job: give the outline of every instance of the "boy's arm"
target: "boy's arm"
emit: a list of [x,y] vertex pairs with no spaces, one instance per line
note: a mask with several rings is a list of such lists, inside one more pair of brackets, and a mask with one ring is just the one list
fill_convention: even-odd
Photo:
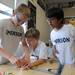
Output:
[[46,60],[44,59],[39,59],[35,61],[36,62],[31,63],[31,68],[35,66],[41,65],[42,64],[46,62]]
[[23,57],[22,55],[23,59],[24,59],[28,61],[29,63],[30,61],[30,54],[29,49],[29,45],[26,38],[23,38],[22,40],[22,44],[24,52]]
[[13,56],[13,55],[8,52],[6,52],[8,51],[2,48],[0,48],[0,52],[4,58],[5,57],[7,59],[13,64],[17,61],[17,58]]
[[34,61],[36,62],[30,63],[26,66],[24,64],[23,69],[29,69],[42,64],[46,62],[46,60],[44,59],[40,59],[38,60]]
[[11,63],[20,68],[22,66],[24,65],[22,64],[26,64],[26,62],[28,61],[19,59],[8,52],[2,48],[0,48],[0,52],[3,56],[4,57],[10,61]]
[[53,58],[57,58],[56,56],[56,52],[58,54],[60,53],[56,50],[56,46],[53,46],[52,52],[52,56]]
[[[9,52],[6,52],[8,51],[4,49],[2,45],[3,32],[3,25],[4,21],[2,20],[0,20],[0,54],[7,59],[12,63],[14,63],[16,60],[16,58],[12,56]],[[11,59],[11,57],[12,57],[12,58]],[[12,61],[13,60],[15,61]]]

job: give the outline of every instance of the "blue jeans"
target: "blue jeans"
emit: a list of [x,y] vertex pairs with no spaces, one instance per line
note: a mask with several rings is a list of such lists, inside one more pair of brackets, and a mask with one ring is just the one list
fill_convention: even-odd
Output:
[[54,75],[61,75],[61,73],[63,69],[64,65],[62,65],[59,61],[59,66],[57,70],[57,73]]

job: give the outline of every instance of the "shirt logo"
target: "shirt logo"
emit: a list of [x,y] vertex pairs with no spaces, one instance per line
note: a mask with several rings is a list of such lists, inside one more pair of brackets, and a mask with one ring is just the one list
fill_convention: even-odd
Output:
[[62,38],[59,38],[55,40],[55,43],[63,43],[70,42],[70,38],[68,37],[64,38],[66,37]]
[[20,32],[12,31],[6,30],[6,35],[18,36],[18,37],[22,36],[22,33]]

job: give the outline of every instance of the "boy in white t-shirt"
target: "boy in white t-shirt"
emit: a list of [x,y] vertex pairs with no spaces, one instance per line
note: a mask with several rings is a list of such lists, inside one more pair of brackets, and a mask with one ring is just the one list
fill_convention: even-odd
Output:
[[58,70],[56,74],[56,75],[60,75],[65,64],[74,65],[75,65],[75,27],[74,27],[70,24],[66,24],[62,23],[64,22],[64,13],[62,9],[60,8],[52,8],[48,9],[48,11],[46,13],[46,17],[47,15],[49,25],[52,26],[53,30],[52,30],[50,35],[51,41],[54,47],[53,51],[53,55],[58,58],[58,59],[60,63]]
[[21,46],[23,45],[20,46],[20,50],[23,48],[25,49],[23,50],[27,51],[25,52],[26,60],[27,58],[30,59],[30,64],[24,66],[23,68],[26,69],[31,68],[38,65],[43,64],[46,60],[48,56],[46,55],[48,55],[47,51],[47,47],[44,42],[43,42],[39,40],[40,36],[40,32],[36,29],[34,28],[30,28],[26,33],[22,40],[22,44],[25,46],[23,47]]
[[0,20],[0,64],[6,63],[8,60],[13,64],[17,65],[15,66],[20,66],[22,64],[21,61],[14,56],[15,53],[20,41],[21,41],[22,36],[24,33],[24,31],[22,27],[21,26],[23,23],[27,21],[30,15],[30,9],[28,8],[29,7],[24,4],[20,4],[14,11],[14,15],[10,18],[8,19]]

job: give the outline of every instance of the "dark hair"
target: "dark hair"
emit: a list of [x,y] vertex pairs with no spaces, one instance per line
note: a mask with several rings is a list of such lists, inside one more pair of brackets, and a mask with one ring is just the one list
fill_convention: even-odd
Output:
[[50,8],[46,11],[46,15],[48,18],[55,17],[59,20],[62,19],[63,21],[64,17],[64,13],[62,9],[63,8],[58,8],[52,7],[54,8]]
[[39,30],[38,30],[35,28],[32,28],[28,29],[28,30],[25,34],[26,39],[27,38],[31,38],[32,37],[36,39],[39,39],[40,34]]

